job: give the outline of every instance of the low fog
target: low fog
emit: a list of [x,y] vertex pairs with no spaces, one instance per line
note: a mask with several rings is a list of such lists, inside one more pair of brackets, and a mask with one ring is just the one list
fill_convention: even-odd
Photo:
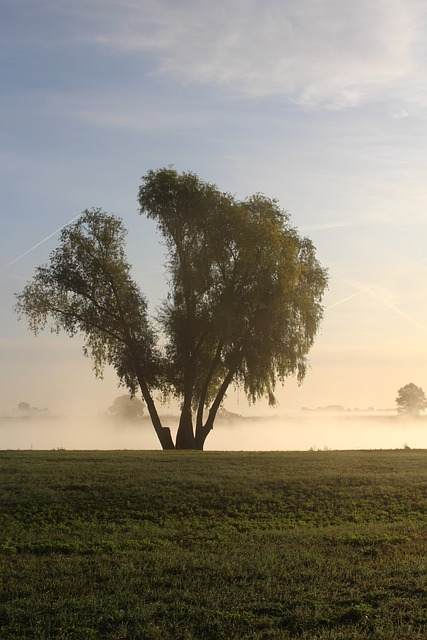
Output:
[[[337,415],[311,411],[273,417],[253,417],[218,420],[205,445],[205,450],[293,450],[398,449],[406,446],[412,448],[427,448],[427,417],[404,418],[391,413],[353,413]],[[14,415],[0,417],[0,449],[48,450],[53,449],[81,450],[98,449],[159,449],[159,444],[148,417],[132,421],[116,419],[108,415],[84,416],[46,415],[41,412],[26,416]],[[175,432],[178,417],[168,416],[163,419],[164,426],[170,426]]]

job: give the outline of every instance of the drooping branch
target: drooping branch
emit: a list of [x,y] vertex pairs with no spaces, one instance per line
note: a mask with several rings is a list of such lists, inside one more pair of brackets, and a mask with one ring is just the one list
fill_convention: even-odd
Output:
[[[155,431],[164,450],[169,450],[175,448],[169,428],[162,425],[159,415],[141,367],[139,363],[132,358],[138,382],[150,416]],[[106,271],[107,275],[119,312],[121,320],[126,332],[131,345],[133,346],[135,339],[125,317],[120,296],[116,287],[112,276]]]
[[120,294],[115,282],[114,277],[109,271],[103,263],[103,270],[112,292],[119,314],[121,323],[126,334],[127,342],[130,348],[131,358],[136,376],[145,402],[148,410],[153,427],[164,450],[169,450],[175,448],[169,428],[163,426],[144,374],[141,364],[135,360],[134,354],[137,348],[135,337],[124,313],[123,304]]
[[52,313],[64,316],[64,318],[71,318],[72,320],[76,320],[83,325],[86,325],[104,333],[114,339],[123,344],[127,346],[127,343],[124,338],[110,329],[108,329],[104,326],[99,324],[93,320],[89,320],[80,315],[74,311],[71,312],[61,308],[50,305],[48,310]]

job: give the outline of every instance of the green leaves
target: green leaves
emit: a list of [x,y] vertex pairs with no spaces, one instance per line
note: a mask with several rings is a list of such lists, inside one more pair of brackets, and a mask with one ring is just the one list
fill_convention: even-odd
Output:
[[[235,382],[243,385],[249,399],[253,401],[265,394],[273,403],[275,384],[295,372],[301,381],[306,371],[306,356],[313,342],[322,314],[321,300],[326,284],[326,274],[318,262],[312,242],[299,236],[276,201],[259,194],[240,201],[190,173],[178,174],[173,168],[148,172],[138,193],[141,212],[156,220],[169,248],[168,266],[171,288],[168,304],[163,307],[161,321],[168,340],[167,349],[172,363],[180,363],[173,373],[173,383],[179,396],[189,387],[193,388],[193,404],[215,397],[219,382],[232,370]],[[220,345],[220,352],[213,374],[210,368]],[[202,389],[208,380],[208,390],[203,400]]]
[[[148,318],[146,300],[131,276],[125,253],[125,230],[121,219],[98,209],[85,210],[77,221],[62,231],[58,248],[51,253],[49,263],[37,269],[33,279],[17,297],[17,312],[27,318],[31,330],[37,333],[49,323],[53,331],[64,331],[71,337],[81,332],[85,337],[84,352],[92,358],[96,375],[101,376],[106,363],[114,367],[121,382],[134,394],[139,384],[159,439],[171,449],[171,440],[161,425],[151,394],[154,389],[176,397],[182,402],[183,414],[179,429],[186,429],[186,435],[178,440],[189,446],[201,447],[230,384],[234,383],[243,387],[250,402],[265,397],[274,405],[276,385],[295,373],[301,382],[305,375],[307,354],[313,343],[322,315],[321,301],[326,285],[326,273],[317,260],[314,246],[308,239],[300,237],[277,201],[258,193],[242,201],[191,173],[179,173],[169,168],[148,172],[144,177],[138,195],[141,212],[156,221],[168,250],[167,267],[170,290],[157,319],[157,327],[163,338],[163,348],[159,347],[154,321]],[[191,409],[197,412],[196,434],[193,433]],[[208,418],[203,426],[203,414],[208,407]]]
[[153,382],[158,374],[158,357],[155,347],[155,334],[148,320],[146,302],[130,275],[130,267],[125,258],[124,245],[126,232],[120,219],[99,209],[85,210],[78,221],[62,230],[59,247],[51,253],[49,264],[38,268],[33,279],[17,297],[17,310],[19,315],[27,318],[31,330],[37,333],[50,321],[51,329],[56,332],[63,331],[71,337],[81,332],[85,337],[84,352],[92,358],[96,375],[101,376],[105,364],[110,364],[115,368],[121,381],[133,392],[136,387],[135,362],[143,366],[149,380]]

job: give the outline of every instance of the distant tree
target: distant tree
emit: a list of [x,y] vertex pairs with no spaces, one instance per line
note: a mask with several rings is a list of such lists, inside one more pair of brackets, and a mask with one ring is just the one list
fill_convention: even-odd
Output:
[[[306,372],[306,357],[313,343],[323,312],[321,303],[326,284],[326,273],[317,260],[314,247],[310,240],[299,236],[276,201],[259,194],[242,201],[189,173],[180,174],[170,168],[146,173],[139,191],[140,211],[156,222],[165,242],[170,293],[155,321],[149,317],[146,300],[131,275],[124,248],[125,229],[120,219],[99,209],[86,210],[76,222],[62,230],[58,248],[52,252],[49,264],[38,268],[33,279],[18,296],[17,312],[26,317],[32,330],[37,333],[50,319],[54,332],[64,331],[71,336],[82,333],[85,338],[84,352],[92,357],[96,374],[101,376],[104,364],[113,365],[121,382],[134,394],[139,386],[153,425],[163,448],[201,449],[214,424],[217,413],[231,384],[240,385],[251,402],[265,396],[273,405],[275,385],[295,373],[301,382]],[[168,427],[163,426],[157,411],[154,394],[157,390],[164,397],[172,396],[181,402],[181,412],[175,444]]]
[[143,417],[144,413],[144,407],[143,403],[140,399],[126,395],[121,395],[115,399],[112,405],[108,410],[110,414],[116,418],[130,421],[137,420]]
[[18,405],[18,410],[23,412],[29,415],[34,415],[43,413],[47,413],[47,408],[40,408],[32,406],[27,402],[19,402]]
[[427,408],[427,399],[422,388],[417,386],[413,383],[409,383],[398,390],[398,394],[396,400],[398,411],[399,414],[416,415],[423,411]]

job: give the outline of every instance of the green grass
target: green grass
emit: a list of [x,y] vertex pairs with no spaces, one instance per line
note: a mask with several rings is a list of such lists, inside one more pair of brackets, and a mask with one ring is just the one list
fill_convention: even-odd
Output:
[[164,640],[269,639],[426,639],[426,598],[427,451],[376,452],[241,453],[121,452],[0,452],[0,640],[49,639],[59,640],[124,639]]

